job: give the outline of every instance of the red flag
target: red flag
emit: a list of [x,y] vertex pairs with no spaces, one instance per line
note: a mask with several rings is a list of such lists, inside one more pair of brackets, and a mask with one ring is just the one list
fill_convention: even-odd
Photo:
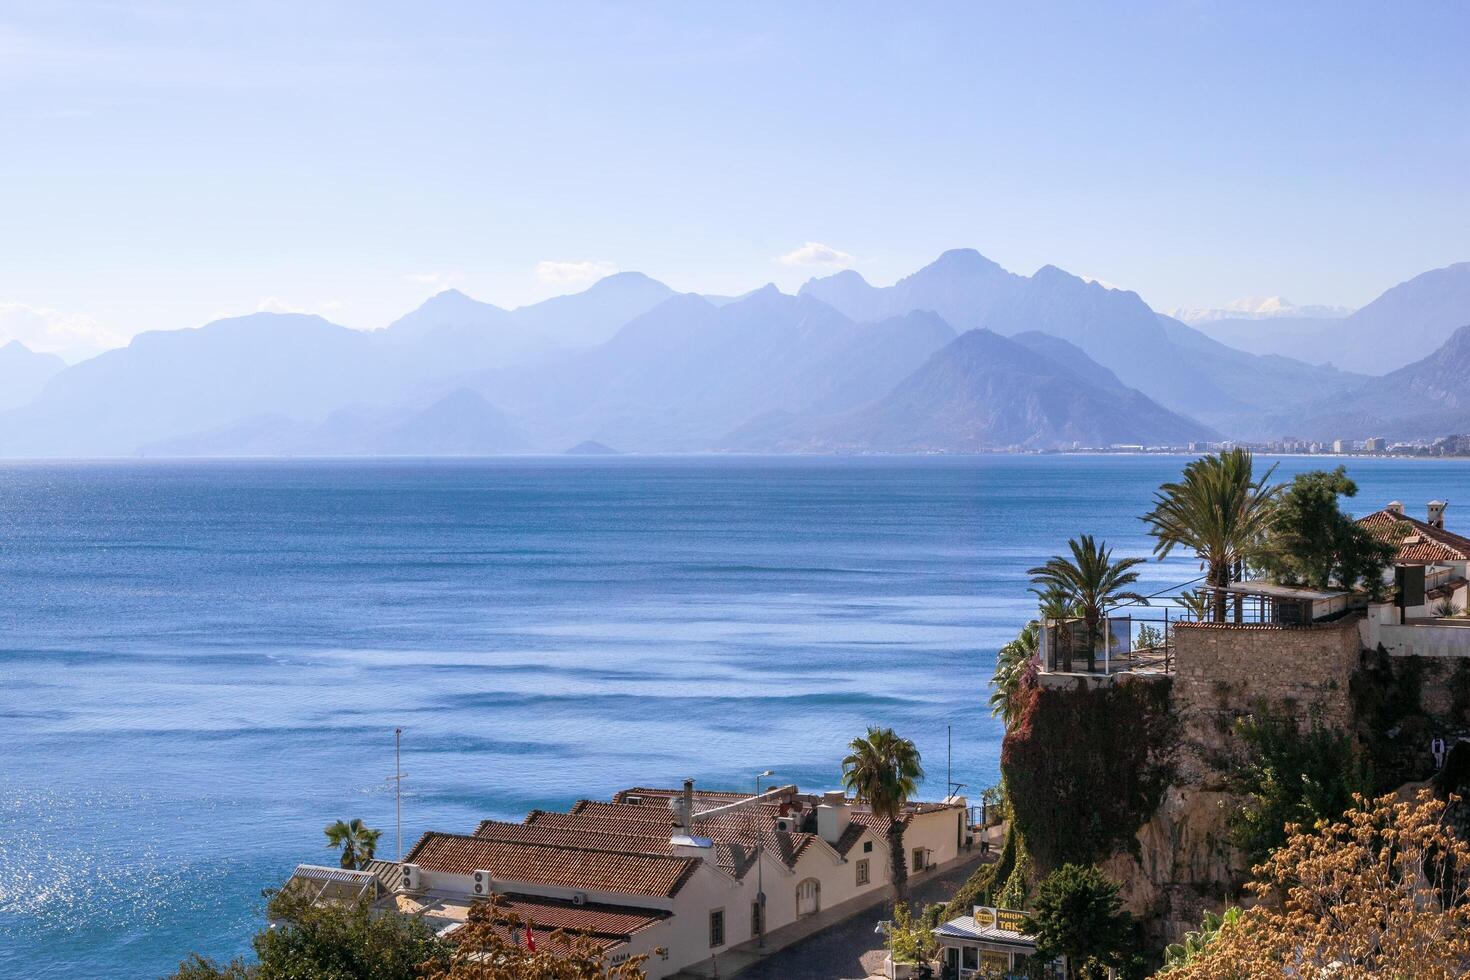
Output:
[[528,919],[526,937],[526,947],[529,952],[536,952],[536,943],[534,933],[534,925]]

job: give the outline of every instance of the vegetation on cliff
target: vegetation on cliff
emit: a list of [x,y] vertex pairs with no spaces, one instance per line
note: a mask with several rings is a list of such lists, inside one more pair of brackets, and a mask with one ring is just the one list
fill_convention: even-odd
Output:
[[1093,864],[1120,847],[1132,847],[1137,829],[1154,813],[1172,776],[1170,753],[1176,740],[1177,722],[1169,707],[1170,681],[1126,681],[1097,690],[1038,688],[1032,692],[1015,728],[1006,735],[1000,766],[1008,789],[1015,824],[1036,867],[1044,873],[1067,863]]
[[1337,820],[1353,803],[1356,796],[1372,792],[1373,779],[1366,755],[1351,734],[1327,728],[1315,714],[1306,730],[1301,730],[1293,716],[1273,713],[1264,705],[1253,715],[1237,720],[1235,727],[1242,755],[1231,771],[1231,786],[1243,801],[1229,820],[1232,840],[1253,863],[1261,861],[1287,840],[1289,825],[1312,826],[1319,821]]
[[1388,795],[1372,801],[1363,797],[1339,820],[1310,831],[1295,826],[1288,841],[1254,869],[1256,879],[1249,887],[1262,902],[1222,927],[1199,956],[1167,974],[1170,980],[1277,980],[1281,977],[1326,978],[1412,977],[1418,980],[1449,980],[1470,975],[1470,848],[1445,825],[1446,804],[1425,792],[1412,804]]

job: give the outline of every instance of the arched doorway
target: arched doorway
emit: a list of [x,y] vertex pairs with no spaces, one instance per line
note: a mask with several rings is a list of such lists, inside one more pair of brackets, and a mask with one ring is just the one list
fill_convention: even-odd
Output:
[[815,878],[808,878],[799,883],[796,892],[796,913],[798,917],[816,914],[820,909],[820,881]]

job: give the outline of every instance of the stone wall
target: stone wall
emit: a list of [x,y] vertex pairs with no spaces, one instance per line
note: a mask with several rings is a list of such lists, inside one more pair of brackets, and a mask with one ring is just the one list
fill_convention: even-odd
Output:
[[1180,623],[1174,627],[1175,665],[1174,698],[1187,741],[1210,746],[1229,730],[1234,717],[1255,711],[1262,702],[1278,713],[1295,715],[1304,726],[1316,712],[1326,726],[1347,729],[1353,724],[1353,710],[1349,690],[1362,653],[1356,615],[1335,622],[1308,626],[1279,626],[1248,624]]

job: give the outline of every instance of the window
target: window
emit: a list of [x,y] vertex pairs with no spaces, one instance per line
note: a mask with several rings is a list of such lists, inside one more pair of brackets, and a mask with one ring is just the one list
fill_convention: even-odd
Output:
[[752,926],[752,938],[763,934],[763,910],[761,901],[752,902],[751,920]]
[[967,970],[973,970],[978,969],[979,962],[978,948],[971,946],[962,947],[962,955],[961,968]]
[[869,884],[870,880],[870,863],[869,859],[862,859],[857,862],[856,869],[856,884],[860,886]]
[[873,841],[865,841],[863,847],[863,853],[871,853],[873,848]]
[[914,872],[922,871],[925,867],[925,848],[914,848],[912,854],[912,868]]
[[716,909],[709,912],[709,944],[711,948],[723,946],[725,942],[725,925],[723,909]]

